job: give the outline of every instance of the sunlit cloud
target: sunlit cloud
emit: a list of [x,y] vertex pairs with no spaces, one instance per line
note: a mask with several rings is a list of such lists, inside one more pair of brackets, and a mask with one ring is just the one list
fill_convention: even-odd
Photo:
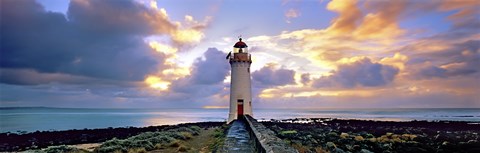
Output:
[[[304,29],[293,31],[285,31],[278,35],[271,36],[261,35],[247,39],[255,45],[271,47],[276,51],[285,53],[292,56],[279,55],[268,59],[291,69],[292,61],[285,60],[293,56],[298,56],[309,60],[304,66],[310,69],[305,71],[295,66],[294,70],[306,74],[298,73],[294,76],[296,85],[278,86],[262,89],[258,95],[260,99],[277,99],[281,97],[293,100],[300,97],[326,97],[330,96],[353,97],[378,97],[378,94],[389,92],[399,92],[396,96],[425,96],[443,93],[451,95],[467,95],[478,89],[472,88],[460,88],[442,83],[442,88],[433,83],[454,75],[478,72],[469,67],[468,63],[464,61],[445,63],[445,57],[436,61],[426,55],[432,54],[444,55],[451,54],[449,50],[456,50],[458,43],[479,39],[474,35],[469,38],[464,37],[460,40],[448,41],[440,39],[414,39],[406,37],[407,29],[402,29],[399,25],[402,15],[408,11],[406,1],[395,1],[391,2],[381,1],[363,2],[334,0],[327,5],[327,9],[338,13],[328,28],[322,29]],[[457,60],[472,56],[473,51],[458,51],[463,57],[455,57]],[[411,76],[421,76],[425,79],[434,79],[427,81],[419,81],[414,79],[420,79]],[[424,58],[424,64],[416,64],[420,58]],[[369,10],[359,9],[364,4]],[[325,86],[327,90],[316,88]],[[464,9],[459,6],[451,8]],[[419,54],[425,55],[419,58]]]
[[[225,6],[237,6],[236,2],[224,1],[206,1],[189,9],[185,8],[194,4],[172,5],[186,2],[167,2],[154,0],[106,1],[72,0],[66,13],[51,12],[34,1],[2,1],[3,6],[16,6],[2,9],[2,34],[2,48],[0,81],[3,88],[9,88],[6,100],[13,103],[9,98],[34,103],[39,98],[21,99],[28,96],[11,96],[22,92],[58,93],[60,98],[52,100],[48,97],[41,100],[50,103],[66,97],[88,97],[92,101],[113,101],[115,106],[134,106],[138,103],[159,106],[176,106],[180,105],[209,108],[224,108],[229,98],[230,82],[229,64],[225,57],[242,33],[252,55],[252,88],[255,107],[392,107],[431,107],[438,106],[453,107],[478,106],[480,88],[480,35],[478,31],[480,1],[471,0],[407,1],[403,0],[381,1],[347,0],[315,1],[302,1],[264,2],[278,4],[250,8],[268,12],[260,14],[250,11],[237,12],[235,8],[219,8]],[[62,92],[66,87],[73,91]]]
[[177,42],[182,43],[198,43],[203,37],[203,33],[199,31],[192,29],[184,29],[182,30],[178,30],[177,32],[173,33],[173,35],[172,39]]
[[150,7],[154,9],[158,9],[157,2],[156,0],[151,0],[150,3]]
[[162,80],[162,78],[154,76],[149,76],[145,79],[145,83],[147,83],[151,88],[158,89],[164,91],[162,90],[166,90],[170,87],[169,86],[171,83],[167,81]]

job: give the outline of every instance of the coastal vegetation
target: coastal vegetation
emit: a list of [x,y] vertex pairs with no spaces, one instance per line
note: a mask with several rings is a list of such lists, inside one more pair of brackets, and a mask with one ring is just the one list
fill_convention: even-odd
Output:
[[[384,121],[350,120],[318,118],[316,119],[303,119],[273,120],[261,122],[265,127],[272,130],[280,139],[293,147],[301,153],[320,153],[324,152],[337,153],[349,152],[358,153],[383,152],[480,152],[480,125],[474,122],[458,121],[412,121],[404,122]],[[126,153],[161,152],[213,152],[223,147],[229,126],[222,122],[203,122],[174,125],[145,127],[141,128],[117,128],[81,130],[35,132],[23,134],[0,134],[0,151],[22,151],[44,153],[62,152],[85,153],[103,153],[107,152]],[[90,147],[82,147],[83,144],[91,144]]]
[[[100,153],[109,152],[145,152],[157,150],[163,150],[167,152],[186,152],[196,150],[204,150],[208,152],[216,149],[222,145],[227,127],[224,122],[201,122],[199,123],[190,123],[175,125],[155,126],[139,128],[134,127],[124,128],[90,129],[61,131],[47,131],[22,134],[10,133],[4,133],[0,134],[0,151],[22,151],[47,153],[54,152],[79,152],[77,153],[92,152]],[[78,147],[78,144],[86,144],[89,143],[95,143],[90,149]]]
[[414,121],[404,122],[382,121],[350,120],[326,119],[293,119],[289,120],[274,120],[262,123],[275,132],[277,136],[296,149],[301,153],[318,153],[327,152],[336,153],[353,152],[360,153],[383,152],[480,152],[480,125],[467,122],[445,121],[436,121],[432,122],[426,121]]

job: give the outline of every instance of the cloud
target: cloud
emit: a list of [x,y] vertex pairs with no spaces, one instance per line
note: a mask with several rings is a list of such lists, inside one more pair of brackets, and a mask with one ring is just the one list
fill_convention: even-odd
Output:
[[385,65],[389,65],[394,66],[400,69],[400,70],[404,70],[405,68],[405,63],[407,63],[409,59],[409,57],[400,53],[396,52],[393,57],[387,57],[383,58],[378,62]]
[[324,76],[317,79],[313,81],[313,86],[317,88],[343,88],[366,87],[370,87],[383,86],[388,84],[394,80],[395,76],[399,71],[397,68],[390,66],[372,62],[369,58],[362,58],[357,61],[347,64],[339,65],[337,70],[332,71],[332,75],[328,76]]
[[291,23],[290,19],[299,17],[300,15],[301,17],[301,13],[297,10],[292,8],[290,9],[285,12],[285,17],[287,18],[286,22],[288,23]]
[[301,76],[301,80],[300,80],[302,84],[306,85],[311,81],[310,76],[310,74],[308,73],[303,74]]
[[454,22],[454,28],[462,28],[474,30],[477,29],[480,25],[480,19],[479,14],[480,14],[478,10],[480,7],[480,1],[472,0],[443,0],[438,7],[439,10],[446,11],[450,11],[455,10],[456,12],[448,17],[448,19]]
[[157,33],[165,34],[175,31],[177,27],[169,21],[165,11],[156,11],[150,10],[143,5],[130,1],[101,1],[79,0],[71,0],[67,14],[70,21],[75,27],[78,30],[84,30],[90,33],[99,33],[102,35],[108,34],[115,35],[130,35],[130,34],[139,36]]
[[258,83],[261,86],[271,87],[274,86],[281,86],[289,84],[295,83],[294,79],[295,71],[287,69],[281,68],[277,68],[276,64],[269,64],[259,70],[252,73],[253,83],[256,84]]
[[328,30],[333,32],[334,33],[338,34],[349,33],[354,31],[357,25],[361,20],[361,16],[362,14],[360,10],[357,6],[357,1],[355,0],[334,0],[330,2],[329,2],[326,9],[336,12],[340,15],[331,21],[332,22]]
[[[0,73],[0,79],[2,83],[18,85],[34,85],[54,83],[62,83],[75,84],[86,83],[94,81],[94,79],[79,76],[71,75],[60,73],[40,73],[32,69],[2,69],[4,68],[0,69],[2,73]],[[31,78],[36,78],[34,79]]]
[[[61,13],[49,12],[36,2],[32,0],[1,0],[2,6],[2,33],[1,37],[2,41],[0,61],[0,67],[6,69],[21,69],[45,75],[79,76],[74,78],[79,78],[83,77],[134,82],[141,81],[149,74],[154,73],[159,70],[171,67],[165,63],[167,58],[165,53],[155,53],[143,39],[150,36],[167,36],[171,41],[172,46],[180,47],[198,42],[202,37],[202,31],[206,25],[196,21],[190,16],[183,25],[179,22],[170,21],[165,9],[149,8],[133,1],[106,1],[72,0],[69,5],[67,16]],[[48,83],[44,80],[34,80],[39,78],[31,78],[33,83]],[[21,73],[9,74],[10,79],[14,79],[12,75]],[[76,81],[66,81],[70,84]],[[4,76],[0,81],[5,82]],[[9,79],[9,83],[16,82]]]
[[[259,62],[272,61],[304,75],[295,76],[299,84],[284,86],[271,86],[267,88],[259,88],[257,100],[267,103],[284,104],[302,101],[311,101],[308,105],[323,106],[346,106],[350,104],[347,99],[351,100],[360,97],[368,97],[360,105],[373,106],[368,101],[379,99],[389,105],[395,104],[395,101],[378,95],[387,92],[401,92],[399,88],[406,89],[417,84],[415,95],[391,94],[391,98],[409,96],[410,101],[416,98],[427,100],[434,95],[444,94],[451,99],[461,95],[468,97],[460,106],[470,103],[476,98],[471,94],[479,91],[478,86],[473,88],[472,82],[478,82],[480,67],[478,51],[479,35],[473,28],[444,24],[449,28],[444,31],[425,32],[421,27],[409,25],[412,21],[438,15],[443,17],[451,15],[445,11],[461,12],[467,4],[449,9],[439,9],[444,1],[427,2],[407,1],[349,1],[333,0],[328,3],[327,9],[339,14],[333,18],[329,27],[322,29],[301,29],[293,31],[283,31],[277,35],[262,35],[248,39],[252,47],[257,49],[255,53],[262,55]],[[466,16],[458,18],[462,20],[450,20],[455,23],[466,19],[476,23],[477,18],[470,18],[471,13]],[[442,100],[441,104],[447,107],[454,106]],[[433,105],[434,101],[427,101],[428,105]],[[412,106],[418,106],[411,103],[407,103]],[[324,102],[331,105],[320,104]],[[478,5],[469,4],[474,7]]]
[[444,78],[446,75],[447,70],[442,68],[436,67],[438,66],[434,66],[429,62],[427,62],[420,67],[418,69],[412,70],[412,72],[417,79],[430,79],[436,77]]
[[215,48],[209,48],[204,54],[205,59],[199,58],[197,58],[193,65],[192,78],[192,83],[199,84],[204,84],[208,85],[211,84],[215,84],[223,82],[223,81],[230,70],[228,64],[225,59],[226,54],[222,52]]
[[354,33],[355,37],[362,40],[365,39],[374,39],[395,38],[405,33],[405,31],[399,27],[398,20],[400,15],[405,11],[407,6],[405,1],[398,0],[396,1],[371,1],[368,3],[366,3],[368,10],[374,10],[364,16],[362,21],[357,28]]
[[[172,92],[177,92],[191,94],[196,95],[200,94],[201,96],[206,97],[219,93],[224,87],[223,81],[230,71],[228,63],[225,59],[226,54],[222,52],[215,48],[209,48],[203,55],[203,57],[197,58],[193,65],[192,74],[179,79],[172,82]],[[188,97],[194,97],[193,95]]]
[[[152,72],[163,59],[154,57],[149,53],[151,51],[137,35],[144,35],[137,25],[142,25],[125,22],[109,21],[104,21],[105,12],[98,13],[99,16],[91,15],[79,15],[76,13],[81,11],[94,13],[100,9],[92,10],[80,7],[80,3],[74,1],[70,4],[70,8],[69,22],[63,14],[44,11],[43,7],[33,1],[8,1],[2,1],[2,42],[0,62],[2,68],[14,68],[33,69],[41,73],[64,73],[66,74],[117,80],[135,81],[142,80],[145,74]],[[139,7],[131,6],[126,2],[121,9],[130,9],[135,10]],[[115,10],[116,5],[108,5],[104,4],[106,10],[110,9]],[[117,12],[111,12],[112,17]],[[18,9],[18,7],[26,7],[22,9]],[[111,1],[101,1],[107,3]]]
[[426,48],[421,44],[412,44],[412,46],[421,46],[419,47],[408,47],[411,48],[416,48],[417,50],[423,50],[423,52],[421,52],[412,56],[411,62],[407,63],[407,71],[411,72],[409,76],[416,79],[421,79],[444,78],[460,76],[468,76],[480,73],[480,68],[477,66],[480,65],[480,40],[468,40],[464,42],[450,43],[446,42],[447,46],[436,50],[424,50],[422,49]]
[[286,17],[289,18],[295,18],[300,16],[301,15],[299,11],[295,9],[289,9],[285,14]]

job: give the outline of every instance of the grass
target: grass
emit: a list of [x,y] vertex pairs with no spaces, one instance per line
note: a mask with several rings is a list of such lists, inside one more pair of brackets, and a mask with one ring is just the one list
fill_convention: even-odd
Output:
[[214,138],[214,143],[212,143],[209,147],[210,150],[217,150],[221,148],[219,147],[222,147],[226,138],[226,133],[229,128],[228,124],[221,127],[222,128],[215,129],[212,135]]
[[[99,153],[114,152],[116,151],[126,153],[137,153],[146,152],[154,150],[162,150],[166,152],[187,152],[192,151],[198,149],[205,149],[201,145],[206,145],[208,150],[212,151],[209,146],[218,146],[222,144],[225,136],[225,128],[216,128],[215,130],[211,130],[203,129],[197,126],[192,126],[188,127],[181,127],[170,129],[165,131],[151,132],[147,132],[121,140],[119,139],[115,139],[109,140],[105,142],[93,151]],[[203,134],[209,131],[214,134]]]
[[[198,152],[199,150],[202,152],[213,152],[222,146],[226,135],[225,133],[229,126],[225,126],[219,127],[204,129],[197,126],[183,127],[178,127],[155,132],[146,132],[124,139],[120,139],[114,138],[103,143],[92,151],[95,153],[144,153],[155,150],[162,152]],[[78,153],[89,153],[90,151],[70,146],[63,145],[59,146],[52,146],[42,150],[35,150],[32,152],[45,153],[55,153],[59,152]]]
[[284,135],[287,134],[295,134],[298,132],[295,130],[288,130],[286,131],[282,131],[279,133]]

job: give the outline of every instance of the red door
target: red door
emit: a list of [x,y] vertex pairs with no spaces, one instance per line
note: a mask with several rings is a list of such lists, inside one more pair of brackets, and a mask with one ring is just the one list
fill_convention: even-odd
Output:
[[238,99],[237,102],[237,110],[238,116],[242,116],[244,114],[243,99]]
[[239,116],[243,115],[243,110],[244,112],[243,108],[243,104],[240,104],[240,102],[237,106],[238,110],[238,114]]

